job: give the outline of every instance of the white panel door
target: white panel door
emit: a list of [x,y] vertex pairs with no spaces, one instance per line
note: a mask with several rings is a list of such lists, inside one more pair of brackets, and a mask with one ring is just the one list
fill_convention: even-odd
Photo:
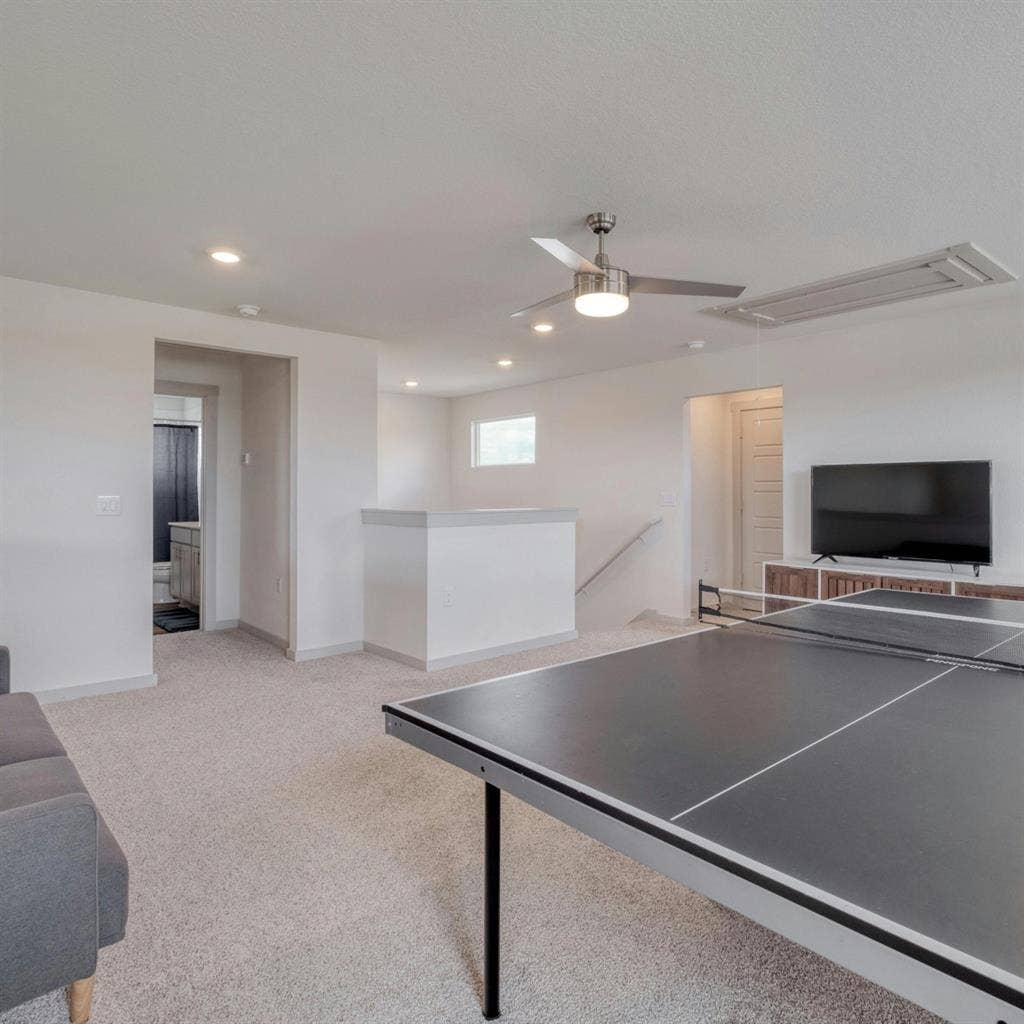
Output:
[[782,453],[782,406],[764,408],[743,409],[739,416],[740,436],[740,527],[739,531],[740,543],[741,589],[761,591],[764,562],[782,558],[782,494],[783,484]]

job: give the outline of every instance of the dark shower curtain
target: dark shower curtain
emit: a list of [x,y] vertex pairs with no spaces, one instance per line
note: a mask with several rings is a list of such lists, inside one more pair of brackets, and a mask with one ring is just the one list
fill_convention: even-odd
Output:
[[156,424],[154,428],[154,449],[153,562],[165,562],[170,560],[170,535],[168,523],[172,521],[197,521],[199,516],[198,465],[198,427]]

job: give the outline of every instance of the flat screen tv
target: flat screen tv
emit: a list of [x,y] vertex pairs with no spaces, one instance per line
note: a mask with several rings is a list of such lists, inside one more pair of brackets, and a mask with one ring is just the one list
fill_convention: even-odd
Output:
[[812,466],[812,550],[821,557],[837,555],[991,565],[991,462],[962,461]]

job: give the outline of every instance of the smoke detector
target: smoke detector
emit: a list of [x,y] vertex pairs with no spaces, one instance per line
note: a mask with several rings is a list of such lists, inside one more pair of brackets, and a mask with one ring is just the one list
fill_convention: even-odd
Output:
[[242,304],[236,307],[238,312],[242,316],[250,318],[257,317],[261,311],[261,306],[250,304]]

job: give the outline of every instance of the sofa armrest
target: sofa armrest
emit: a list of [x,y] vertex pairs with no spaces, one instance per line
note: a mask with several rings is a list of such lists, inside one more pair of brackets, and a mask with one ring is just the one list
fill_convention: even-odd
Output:
[[97,814],[91,798],[85,793],[73,793],[21,804],[9,801],[0,814],[0,859],[3,893],[0,903],[0,1011],[95,973],[98,939]]
[[10,692],[10,658],[9,649],[5,646],[0,646],[0,694],[6,694]]

